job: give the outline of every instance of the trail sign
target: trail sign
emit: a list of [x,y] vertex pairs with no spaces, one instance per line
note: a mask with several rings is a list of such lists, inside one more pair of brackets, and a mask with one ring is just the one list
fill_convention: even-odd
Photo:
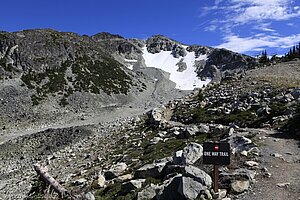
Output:
[[230,163],[230,147],[229,143],[217,143],[205,142],[203,145],[203,164],[223,165],[229,165]]

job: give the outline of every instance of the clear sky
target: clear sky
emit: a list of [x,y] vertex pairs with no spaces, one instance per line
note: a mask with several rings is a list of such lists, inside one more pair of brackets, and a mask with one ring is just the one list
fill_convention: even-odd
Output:
[[104,31],[122,35],[127,38],[139,38],[144,39],[155,34],[162,34],[186,44],[197,44],[218,47],[224,47],[237,52],[245,53],[251,55],[256,55],[265,48],[270,54],[275,53],[281,54],[287,51],[286,49],[300,41],[300,0],[147,0],[35,0],[15,0],[1,2],[0,23],[0,29],[9,32],[27,29],[38,28],[52,28],[61,31],[69,31],[83,34],[92,35]]

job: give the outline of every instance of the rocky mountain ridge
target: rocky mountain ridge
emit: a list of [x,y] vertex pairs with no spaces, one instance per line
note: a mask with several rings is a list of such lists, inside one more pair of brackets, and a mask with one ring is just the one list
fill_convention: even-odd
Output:
[[[140,109],[148,108],[181,96],[186,92],[175,89],[174,83],[170,81],[168,72],[161,71],[158,66],[146,66],[142,48],[146,46],[149,54],[170,50],[172,53],[163,59],[179,58],[179,62],[174,66],[169,67],[179,68],[178,74],[185,73],[193,73],[196,79],[197,74],[204,79],[210,77],[215,81],[220,81],[230,70],[242,71],[255,63],[255,59],[225,50],[220,50],[196,45],[186,46],[173,40],[160,35],[154,36],[146,40],[126,39],[121,36],[108,33],[101,33],[91,36],[81,36],[75,33],[61,32],[49,29],[35,29],[10,33],[6,32],[0,32],[0,95],[1,99],[0,110],[2,114],[0,127],[8,130],[11,122],[24,126],[37,122],[37,124],[54,123],[58,121],[57,116],[63,116],[67,117],[74,116],[78,118],[86,113],[97,113],[104,108],[114,106],[130,106],[135,105]],[[194,52],[195,56],[189,65],[182,60],[188,52]],[[207,60],[196,60],[202,55],[207,55]],[[191,72],[187,72],[187,66],[192,67]],[[188,88],[193,88],[192,80]],[[234,67],[231,63],[238,63]],[[74,114],[69,116],[70,112]],[[224,53],[225,57],[220,54]]]

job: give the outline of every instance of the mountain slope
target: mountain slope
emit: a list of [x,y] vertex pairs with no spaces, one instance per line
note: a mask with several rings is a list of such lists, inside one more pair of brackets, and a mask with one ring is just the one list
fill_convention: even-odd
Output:
[[0,32],[0,95],[1,99],[0,109],[1,115],[0,126],[7,130],[12,122],[25,127],[31,124],[47,126],[56,122],[69,118],[79,119],[83,115],[91,115],[99,113],[104,108],[108,107],[133,106],[142,109],[148,108],[168,101],[186,94],[188,90],[205,85],[211,81],[218,81],[226,75],[247,69],[255,63],[255,59],[225,50],[220,50],[196,45],[188,46],[160,35],[154,36],[146,40],[126,39],[121,36],[108,33],[101,33],[91,36],[81,36],[75,33],[61,32],[49,29],[35,29],[10,33],[6,32]]

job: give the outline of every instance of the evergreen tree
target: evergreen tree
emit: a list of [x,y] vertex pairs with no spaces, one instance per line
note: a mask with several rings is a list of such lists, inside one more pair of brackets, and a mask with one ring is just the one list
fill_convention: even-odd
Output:
[[259,63],[268,63],[269,61],[267,54],[267,51],[265,50],[263,51],[262,52],[262,53],[259,59]]

